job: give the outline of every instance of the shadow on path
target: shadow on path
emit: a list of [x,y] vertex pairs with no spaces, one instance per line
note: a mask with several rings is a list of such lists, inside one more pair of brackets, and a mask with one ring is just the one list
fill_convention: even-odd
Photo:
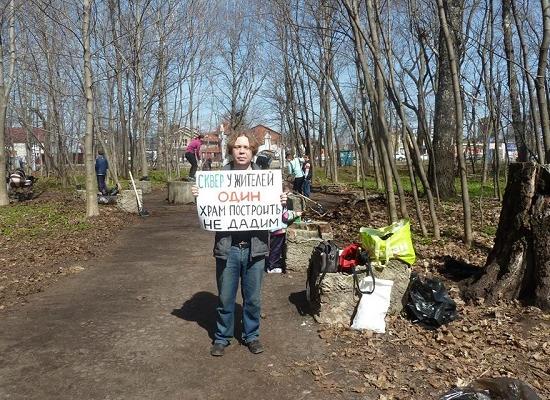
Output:
[[[218,301],[218,297],[210,292],[201,291],[196,293],[189,299],[185,301],[181,308],[172,310],[171,314],[186,321],[195,322],[201,327],[207,331],[210,339],[214,340],[214,335],[216,328],[216,308]],[[242,314],[242,306],[239,304],[235,304],[235,337],[240,343],[242,330],[241,326]]]
[[216,314],[217,296],[209,292],[202,291],[197,293],[196,293],[189,299],[178,309],[174,309],[171,314],[187,321],[195,321],[198,325],[206,330],[210,338],[214,340],[214,335],[216,327]]
[[288,298],[290,303],[294,304],[298,312],[301,316],[312,315],[312,311],[309,302],[307,301],[306,292],[304,289],[303,291],[291,293]]

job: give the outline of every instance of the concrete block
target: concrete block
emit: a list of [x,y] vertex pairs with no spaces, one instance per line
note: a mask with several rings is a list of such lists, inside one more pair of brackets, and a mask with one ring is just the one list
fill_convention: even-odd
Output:
[[373,272],[376,278],[380,279],[391,280],[393,281],[390,304],[388,314],[393,315],[397,315],[401,313],[405,305],[407,290],[410,280],[411,268],[408,264],[396,259],[392,259],[384,266],[378,266],[373,263]]
[[288,227],[286,238],[287,242],[286,263],[287,269],[295,271],[306,271],[309,264],[309,259],[315,246],[322,240],[334,239],[330,225],[326,222],[316,221],[311,222],[306,222],[294,223]]
[[145,194],[151,193],[152,189],[152,186],[150,181],[143,181],[139,180],[141,181],[136,181],[135,184],[137,189],[141,189],[142,193]]
[[[319,296],[319,304],[313,304],[312,308],[319,311],[313,318],[318,322],[324,324],[350,326],[354,315],[359,298],[354,288],[353,275],[340,273],[327,273],[320,282],[318,286]],[[388,311],[388,315],[399,315],[403,310],[406,300],[406,294],[410,278],[411,268],[406,264],[398,260],[390,260],[385,267],[377,266],[373,266],[373,272],[376,279],[388,279],[394,282],[391,293],[390,304]],[[359,280],[366,275],[359,273]]]
[[[139,212],[136,197],[134,190],[121,190],[117,196],[117,207],[122,210],[129,213],[133,213],[137,214]],[[142,204],[142,194],[141,189],[137,189],[137,193]]]
[[172,204],[190,204],[195,202],[195,198],[192,193],[192,187],[195,183],[194,182],[178,181],[170,181],[167,183],[168,197],[168,202]]
[[86,190],[81,189],[77,189],[76,192],[76,198],[77,198],[83,201],[86,201]]
[[355,293],[354,289],[353,276],[348,274],[336,273],[326,273],[319,284],[319,295],[320,304],[317,304],[313,307],[319,311],[314,315],[314,319],[319,323],[331,325],[342,325],[348,327],[351,325],[353,315],[355,311],[359,298]]
[[292,210],[295,212],[302,212],[306,209],[305,201],[304,199],[298,196],[289,193],[287,202],[288,204],[288,209]]

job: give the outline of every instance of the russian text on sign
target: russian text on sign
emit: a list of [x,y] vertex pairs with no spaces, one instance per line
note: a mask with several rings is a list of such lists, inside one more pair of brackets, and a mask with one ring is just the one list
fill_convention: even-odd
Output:
[[202,171],[197,173],[196,180],[199,192],[197,199],[197,210],[201,225],[204,229],[214,231],[259,230],[269,230],[276,229],[282,226],[281,218],[283,209],[280,203],[280,197],[282,190],[282,178],[280,170],[249,170],[245,171],[229,170],[221,171]]

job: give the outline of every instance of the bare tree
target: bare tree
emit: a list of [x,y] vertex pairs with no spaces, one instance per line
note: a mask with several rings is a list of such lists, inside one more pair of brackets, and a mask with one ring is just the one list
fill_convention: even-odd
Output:
[[254,20],[246,13],[245,5],[240,1],[235,1],[231,7],[222,11],[225,18],[230,17],[221,41],[219,49],[219,63],[216,68],[219,75],[218,81],[219,97],[221,104],[225,110],[231,132],[244,128],[252,102],[260,89],[266,75],[262,70],[259,45],[260,45]]
[[[7,108],[14,79],[16,58],[15,37],[15,0],[10,0],[9,4],[0,15],[0,179],[3,180],[6,175],[5,129]],[[8,67],[6,76],[4,69],[4,21],[7,22],[8,39],[9,47]],[[9,204],[6,185],[0,182],[0,206],[4,206]]]
[[460,92],[459,73],[458,67],[459,63],[457,57],[447,18],[447,14],[445,10],[443,0],[438,0],[438,10],[440,22],[447,50],[451,72],[453,94],[455,115],[455,132],[456,150],[459,163],[462,193],[464,233],[464,241],[468,247],[472,244],[472,225],[470,205],[466,168],[463,151],[462,141],[463,129],[463,116],[462,97]]
[[504,47],[507,59],[507,66],[509,93],[512,116],[512,123],[514,131],[516,145],[518,149],[518,161],[522,162],[527,161],[528,154],[525,135],[525,121],[521,112],[519,90],[518,79],[515,70],[516,61],[514,49],[512,41],[512,13],[511,0],[503,0],[502,5],[502,23],[504,43]]
[[366,91],[361,94],[367,94],[372,107],[375,111],[376,131],[375,136],[377,139],[377,145],[382,162],[384,173],[385,186],[387,198],[388,216],[389,222],[397,221],[397,214],[390,161],[388,154],[388,148],[383,143],[382,136],[385,132],[385,117],[380,113],[378,101],[383,101],[383,99],[378,99],[370,74],[371,74],[365,51],[366,43],[365,31],[360,20],[359,11],[359,4],[354,0],[344,0],[344,5],[352,28],[354,45],[361,69],[361,78],[365,86]]
[[[455,141],[455,132],[458,124],[455,99],[453,93],[453,79],[451,71],[449,50],[447,45],[442,26],[440,25],[437,73],[438,80],[435,101],[435,107],[433,141],[434,157],[429,167],[435,169],[435,174],[429,174],[432,186],[437,184],[439,196],[445,200],[455,196],[455,174],[456,158],[455,151],[457,145]],[[464,0],[444,0],[443,5],[445,14],[447,17],[453,50],[457,57],[461,56],[462,23]],[[437,182],[433,179],[437,176]],[[460,65],[459,60],[456,65]]]
[[543,20],[543,38],[540,46],[538,62],[537,75],[535,83],[537,95],[539,112],[544,144],[545,159],[544,160],[545,163],[550,163],[550,120],[548,108],[548,100],[546,91],[547,87],[546,75],[548,62],[548,51],[550,44],[550,2],[547,0],[541,0],[541,4]]
[[83,45],[84,77],[84,88],[86,100],[86,124],[85,147],[86,185],[86,213],[88,217],[99,215],[99,211],[97,199],[97,184],[95,178],[93,145],[94,127],[92,78],[91,55],[90,48],[90,24],[92,0],[83,0],[83,6],[82,23]]

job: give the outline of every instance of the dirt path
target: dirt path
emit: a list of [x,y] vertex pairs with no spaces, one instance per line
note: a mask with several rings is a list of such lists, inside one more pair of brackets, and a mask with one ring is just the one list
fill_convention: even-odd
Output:
[[309,316],[300,316],[296,305],[303,297],[304,277],[297,275],[267,275],[265,281],[263,307],[266,316],[262,326],[262,339],[266,347],[266,353],[254,356],[235,341],[222,358],[213,358],[208,354],[214,326],[216,294],[214,275],[214,260],[211,256],[213,235],[199,229],[194,206],[166,206],[163,192],[146,199],[146,206],[153,214],[147,220],[124,231],[119,241],[104,256],[79,265],[85,268],[82,272],[63,280],[42,293],[30,296],[26,305],[13,307],[2,315],[0,323],[0,399],[319,399],[336,397],[319,391],[311,376],[293,367],[294,363],[319,356],[325,349]]

